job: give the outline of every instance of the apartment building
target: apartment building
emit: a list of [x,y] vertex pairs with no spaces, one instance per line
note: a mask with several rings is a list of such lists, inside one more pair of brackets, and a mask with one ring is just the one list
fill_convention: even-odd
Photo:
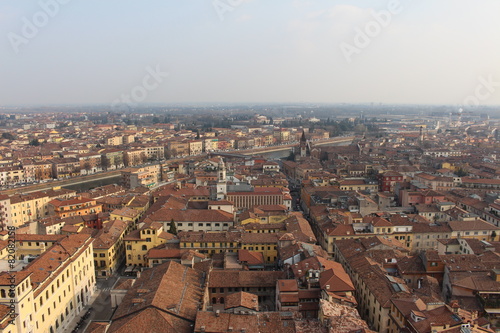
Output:
[[102,158],[101,154],[97,153],[87,153],[83,154],[80,154],[78,157],[80,166],[79,164],[81,174],[87,175],[88,174],[94,174],[94,173],[102,171],[102,163],[101,158]]
[[175,236],[164,231],[162,223],[146,223],[142,228],[131,232],[123,238],[125,243],[126,261],[126,266],[135,266],[148,267],[147,256],[148,251],[153,248],[165,243],[170,240]]
[[[479,240],[488,241],[493,241],[497,240],[500,234],[500,227],[495,226],[481,219],[476,219],[472,221],[451,221],[447,223],[451,229],[451,234],[450,238],[474,238]],[[492,236],[497,235],[494,237]]]
[[48,202],[48,211],[50,215],[55,215],[59,216],[63,218],[68,217],[82,215],[97,214],[102,212],[102,204],[97,204],[96,200],[86,198],[78,197],[79,198],[65,199],[58,198]]
[[147,160],[146,150],[144,149],[128,149],[130,150],[123,151],[123,162],[125,166],[130,167],[136,166],[145,163]]
[[181,232],[177,235],[180,242],[180,250],[195,250],[201,253],[206,253],[212,255],[212,254],[228,252],[236,252],[240,247],[242,233],[233,231],[229,232],[197,232]]
[[208,152],[214,151],[218,149],[218,139],[216,138],[207,138],[203,139],[203,151]]
[[25,182],[29,182],[52,179],[53,178],[52,173],[52,164],[48,162],[32,160],[23,160],[22,167],[24,171],[25,177]]
[[[397,257],[391,247],[380,243],[370,249],[370,253],[376,256],[375,260],[371,259],[369,255],[365,253],[359,245],[363,240],[340,240],[335,243],[336,251],[336,258],[342,265],[350,277],[356,290],[355,295],[358,302],[358,309],[362,318],[365,319],[372,329],[378,332],[388,333],[391,326],[391,321],[390,317],[391,311],[390,302],[391,298],[395,298],[407,295],[411,290],[406,284],[404,280],[390,275],[379,261],[387,259],[391,261]],[[365,246],[372,243],[366,240]]]
[[124,167],[123,152],[122,150],[114,149],[103,149],[105,150],[100,150],[101,157],[101,161],[103,168],[107,170],[111,170],[118,169]]
[[105,139],[105,142],[106,146],[117,146],[122,144],[123,140],[121,136],[113,136]]
[[113,274],[118,268],[125,258],[125,247],[123,239],[126,233],[128,225],[127,222],[117,220],[114,220],[104,223],[102,228],[94,238],[94,240],[92,244],[93,248],[95,275],[97,278],[102,277],[107,277]]
[[133,227],[135,227],[138,222],[140,217],[141,217],[141,212],[138,210],[131,208],[127,207],[123,207],[123,208],[116,209],[110,212],[110,219],[113,220],[118,220],[125,221]]
[[6,226],[11,226],[12,224],[12,217],[10,201],[10,197],[6,195],[0,194],[0,219],[1,227],[3,228]]
[[224,270],[212,270],[209,276],[208,285],[208,291],[210,303],[214,308],[224,303],[228,296],[233,293],[242,291],[253,294],[258,296],[259,306],[261,302],[275,301],[276,283],[277,281],[285,278],[285,273],[280,271],[246,271]]
[[258,252],[262,253],[264,259],[267,264],[275,263],[278,255],[277,250],[278,242],[283,235],[282,233],[242,233],[241,238],[241,248],[246,250]]
[[168,230],[170,224],[173,219],[178,231],[204,231],[208,232],[223,231],[230,229],[234,224],[234,215],[223,210],[207,209],[173,209],[165,207],[158,210],[147,217],[144,221],[151,221],[158,222],[163,224],[164,230]]
[[22,183],[26,182],[25,181],[25,173],[23,168],[18,166],[11,166],[7,167],[1,167],[0,170],[0,185],[3,186],[10,186]]
[[146,145],[148,146],[144,146],[144,148],[146,155],[147,159],[153,161],[157,161],[165,158],[164,146],[162,145]]
[[284,205],[287,209],[291,210],[291,203],[292,199],[288,191],[285,190],[285,189],[273,187],[258,187],[253,189],[253,191],[243,192],[228,192],[226,196],[226,200],[233,202],[235,206],[235,208],[239,210],[244,209],[249,209],[254,206],[265,205]]
[[69,178],[80,175],[81,168],[80,167],[80,163],[79,159],[72,157],[65,158],[51,159],[52,167],[52,176],[57,179]]
[[190,140],[189,143],[189,155],[191,155],[192,156],[201,154],[203,151],[203,140]]
[[172,140],[167,142],[166,149],[167,150],[166,155],[170,158],[172,158],[189,155],[189,141],[184,141]]
[[155,186],[160,182],[161,178],[161,165],[150,165],[146,166],[137,168],[130,168],[121,171],[121,182],[124,187],[131,189],[142,186],[147,187]]
[[48,203],[52,200],[59,197],[68,198],[75,195],[76,191],[63,189],[57,189],[55,190],[41,191],[18,195],[14,195],[9,198],[10,213],[6,216],[7,222],[16,227],[21,225],[27,222],[42,218],[48,215],[49,213]]
[[[79,316],[83,308],[89,301],[95,290],[95,284],[93,260],[92,239],[89,235],[68,235],[62,238],[31,262],[17,261],[14,271],[0,273],[0,303],[15,304],[15,325],[9,324],[3,328],[4,332],[15,333],[64,333],[73,328],[68,325]],[[9,289],[15,284],[16,291],[13,298],[9,293]],[[9,278],[14,275],[14,279]]]

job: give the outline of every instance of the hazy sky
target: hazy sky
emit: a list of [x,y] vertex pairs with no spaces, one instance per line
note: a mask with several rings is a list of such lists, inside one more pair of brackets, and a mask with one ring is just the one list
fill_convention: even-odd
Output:
[[379,102],[387,103],[500,104],[500,0],[403,0],[397,1],[259,0],[42,0],[38,1],[0,0],[0,105],[26,104],[111,103],[287,102],[350,103]]

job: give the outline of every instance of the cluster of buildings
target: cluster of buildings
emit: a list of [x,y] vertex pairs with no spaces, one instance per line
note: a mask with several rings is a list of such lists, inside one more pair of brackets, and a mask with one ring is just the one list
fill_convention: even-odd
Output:
[[[253,126],[234,126],[234,128],[217,128],[203,132],[180,129],[176,130],[173,124],[155,124],[146,126],[127,125],[123,123],[115,125],[97,125],[85,120],[79,121],[49,122],[44,119],[29,118],[24,121],[19,120],[10,124],[12,127],[3,130],[0,142],[0,186],[5,188],[23,184],[69,178],[81,175],[87,175],[109,170],[121,169],[125,167],[132,167],[179,157],[197,156],[204,153],[265,147],[298,142],[302,131],[298,128],[287,128],[258,122]],[[328,131],[318,129],[311,133],[313,139],[329,139]]]
[[[468,125],[466,140],[455,127],[430,134],[422,129],[393,131],[381,135],[365,133],[346,146],[322,146],[313,144],[322,131],[292,131],[298,146],[288,160],[269,160],[260,156],[202,157],[138,166],[130,165],[121,171],[121,183],[82,192],[58,188],[22,194],[0,196],[0,219],[5,230],[0,232],[0,264],[5,265],[0,276],[0,332],[66,332],[99,291],[96,286],[97,281],[120,275],[109,294],[113,313],[107,321],[90,323],[85,332],[157,331],[160,326],[164,332],[420,332],[494,332],[500,330],[500,189],[495,185],[500,179],[500,168],[496,167],[497,139],[484,125]],[[106,141],[88,149],[105,149],[130,152],[163,135],[175,133],[157,149],[150,148],[151,155],[174,151],[172,142],[204,141],[204,139],[156,123],[156,129],[132,132],[132,127],[118,129],[111,124],[98,127]],[[221,129],[213,139],[229,137],[241,130],[241,138],[265,137],[266,123],[259,130]],[[9,234],[6,227],[16,228],[14,269],[8,267]],[[16,293],[9,293],[11,275],[15,276]],[[9,304],[15,303],[14,319],[10,317]],[[200,152],[207,149],[202,142]]]

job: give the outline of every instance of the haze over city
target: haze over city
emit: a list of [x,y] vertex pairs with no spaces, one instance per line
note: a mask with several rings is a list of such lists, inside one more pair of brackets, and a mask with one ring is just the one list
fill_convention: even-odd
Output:
[[122,96],[134,94],[131,99],[138,103],[260,103],[283,102],[342,103],[395,103],[469,105],[500,105],[500,70],[498,63],[500,52],[500,22],[497,18],[500,8],[498,1],[334,1],[182,1],[51,1],[24,1],[8,0],[0,2],[0,105],[124,103]]

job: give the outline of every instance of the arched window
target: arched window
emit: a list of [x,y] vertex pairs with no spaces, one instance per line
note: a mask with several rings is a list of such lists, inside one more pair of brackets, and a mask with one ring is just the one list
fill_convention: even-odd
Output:
[[217,302],[217,300],[214,296],[212,299],[212,304],[216,304]]
[[6,294],[5,289],[1,289],[0,292],[0,294],[2,298],[6,298]]
[[220,304],[224,304],[224,297],[221,297],[219,300]]

